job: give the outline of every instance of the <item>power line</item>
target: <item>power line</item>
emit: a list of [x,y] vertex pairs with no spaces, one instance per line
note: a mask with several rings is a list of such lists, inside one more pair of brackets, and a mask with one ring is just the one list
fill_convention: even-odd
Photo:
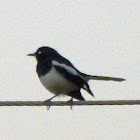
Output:
[[[0,101],[0,106],[50,106],[48,105],[55,106],[70,106],[70,103],[65,101],[52,101],[51,104],[43,101]],[[73,104],[71,105],[76,106],[84,106],[89,105],[87,106],[92,105],[140,105],[140,100],[109,100],[103,101],[99,100],[97,101],[73,101]]]

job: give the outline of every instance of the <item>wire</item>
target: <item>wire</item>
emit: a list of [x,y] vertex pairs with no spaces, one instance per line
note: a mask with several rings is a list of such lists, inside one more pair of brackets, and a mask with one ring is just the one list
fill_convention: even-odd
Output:
[[[51,104],[44,101],[0,101],[0,106],[71,106],[70,102],[62,101],[51,101]],[[140,105],[140,100],[109,100],[103,101],[100,100],[96,101],[74,101],[72,102],[72,106],[82,106],[89,105],[87,106],[92,105]]]

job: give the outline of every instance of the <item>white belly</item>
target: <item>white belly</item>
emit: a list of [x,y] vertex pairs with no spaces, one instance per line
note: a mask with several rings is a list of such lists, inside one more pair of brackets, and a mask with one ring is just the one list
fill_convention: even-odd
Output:
[[70,81],[69,81],[64,77],[57,72],[58,71],[54,69],[56,68],[52,68],[50,72],[45,75],[40,77],[40,80],[44,87],[51,92],[55,94],[65,94],[76,89],[78,89],[78,86],[77,86]]

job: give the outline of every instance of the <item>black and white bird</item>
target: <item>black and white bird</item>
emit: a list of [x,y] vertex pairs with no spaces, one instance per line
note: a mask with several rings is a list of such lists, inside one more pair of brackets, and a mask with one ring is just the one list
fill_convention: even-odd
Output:
[[46,89],[55,95],[56,96],[54,96],[48,100],[50,100],[57,96],[61,94],[67,95],[69,96],[78,100],[85,100],[82,96],[80,90],[83,89],[87,91],[90,95],[94,96],[89,86],[88,81],[91,80],[95,80],[116,81],[120,82],[126,80],[122,78],[107,77],[103,76],[94,76],[85,74],[76,69],[71,62],[62,56],[55,50],[52,48],[46,46],[44,47],[40,47],[36,52],[32,54],[28,54],[28,56],[35,56],[37,60],[37,64],[36,71],[41,82]]

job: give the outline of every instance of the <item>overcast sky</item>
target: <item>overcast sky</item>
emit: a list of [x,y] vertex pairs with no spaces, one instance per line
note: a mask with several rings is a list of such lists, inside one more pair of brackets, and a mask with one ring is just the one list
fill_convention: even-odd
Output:
[[[41,84],[36,73],[36,59],[27,56],[27,54],[34,52],[41,46],[47,45],[54,48],[62,55],[69,59],[79,70],[88,74],[121,77],[128,80],[120,83],[116,82],[90,81],[89,84],[96,98],[95,99],[82,90],[82,94],[86,100],[107,100],[130,99],[140,99],[140,2],[137,0],[114,0],[110,1],[102,0],[54,0],[30,0],[26,1],[8,0],[1,0],[0,3],[0,101],[17,100],[46,100],[53,96]],[[139,140],[140,136],[140,106],[89,106],[81,107],[74,107],[72,112],[68,107],[53,107],[48,111],[43,107],[0,107],[0,140],[50,140],[60,140],[64,139],[71,140],[91,140],[95,139],[102,140]],[[68,96],[54,99],[57,100],[69,100]]]

